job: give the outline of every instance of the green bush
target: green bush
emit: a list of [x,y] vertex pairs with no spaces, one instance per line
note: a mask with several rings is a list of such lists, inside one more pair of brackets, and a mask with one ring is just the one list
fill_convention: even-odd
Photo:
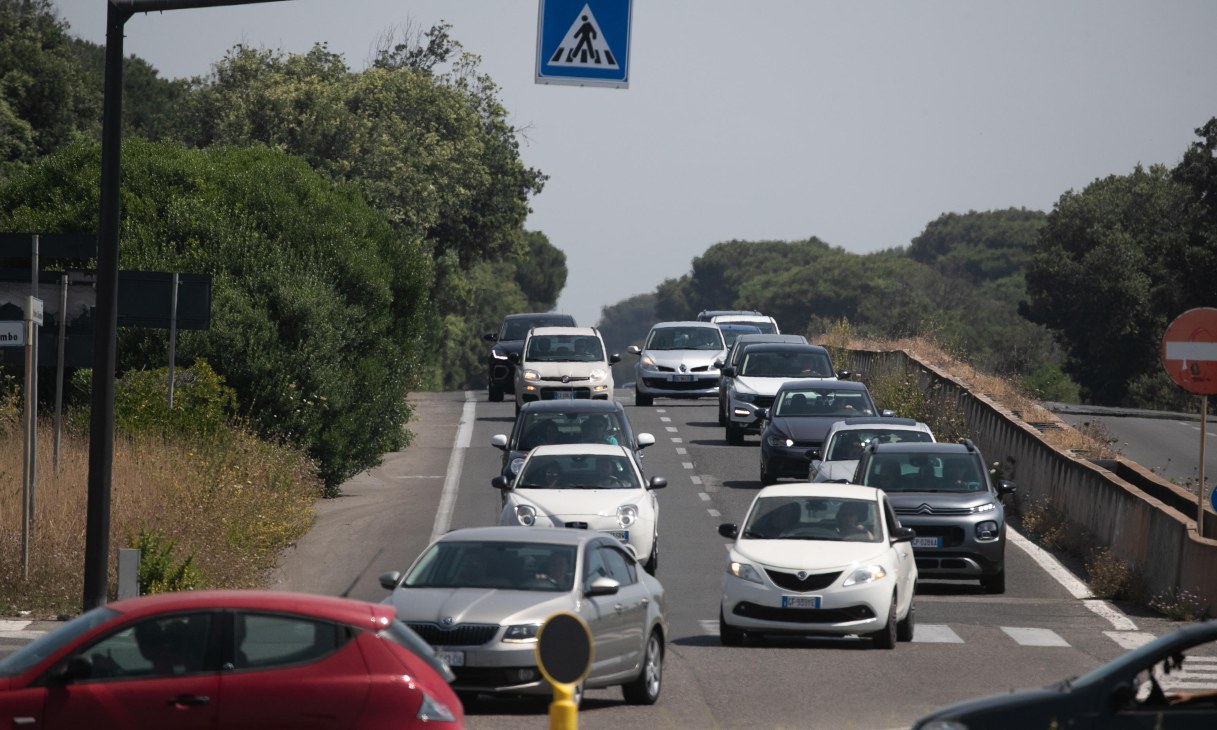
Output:
[[1170,587],[1157,595],[1150,601],[1149,606],[1172,620],[1181,621],[1195,621],[1207,619],[1210,614],[1210,608],[1198,594]]
[[141,525],[139,535],[129,537],[129,546],[140,550],[140,557],[138,581],[140,595],[187,590],[202,588],[200,573],[194,562],[194,552],[179,562],[175,556],[176,541],[167,539],[162,530],[149,530]]
[[175,369],[173,409],[168,404],[168,368],[127,372],[115,385],[115,428],[131,435],[154,433],[164,436],[178,435],[190,437],[202,437],[217,434],[223,430],[233,415],[236,403],[236,392],[224,384],[224,380],[207,363],[200,359],[192,367]]

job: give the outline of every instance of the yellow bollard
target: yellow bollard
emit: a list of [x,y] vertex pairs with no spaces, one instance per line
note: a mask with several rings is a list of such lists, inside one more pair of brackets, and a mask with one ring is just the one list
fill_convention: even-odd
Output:
[[554,689],[554,697],[549,710],[549,730],[577,730],[578,723],[577,716],[578,708],[574,701],[574,692],[576,685],[572,683],[551,682]]

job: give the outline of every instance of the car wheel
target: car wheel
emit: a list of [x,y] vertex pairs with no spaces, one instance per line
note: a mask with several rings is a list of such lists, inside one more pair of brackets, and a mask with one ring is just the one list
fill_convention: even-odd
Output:
[[502,402],[504,399],[504,391],[492,385],[488,387],[488,400],[491,402]]
[[635,406],[649,406],[653,405],[653,397],[650,395],[644,394],[637,390],[635,391]]
[[623,695],[627,703],[637,705],[650,705],[655,703],[659,697],[662,686],[663,652],[663,643],[658,631],[652,631],[648,639],[645,650],[641,669],[637,678],[623,686]]
[[897,640],[901,642],[909,642],[913,640],[915,629],[915,614],[916,608],[914,595],[913,600],[910,604],[906,617],[898,622],[896,636]]
[[650,555],[643,567],[646,572],[652,575],[656,575],[658,563],[658,538],[656,537],[653,543],[653,547]]
[[521,406],[518,400],[515,403],[515,414],[518,418],[521,410]]
[[1004,594],[1006,589],[1006,584],[1004,566],[1001,570],[995,574],[981,577],[980,580],[981,585],[987,593],[994,594]]
[[720,398],[719,402],[718,413],[718,424],[721,426],[725,426],[727,422],[726,414],[725,410],[725,406],[722,400]]
[[765,469],[763,460],[762,460],[760,471],[760,482],[762,486],[768,486],[777,482],[777,477]]
[[893,599],[889,610],[887,622],[883,629],[872,634],[872,640],[875,648],[887,650],[894,649],[896,644],[897,635],[896,603],[893,596]]
[[744,631],[733,627],[726,623],[722,609],[720,606],[719,628],[720,642],[725,646],[729,646],[734,647],[741,646],[745,643],[746,635]]
[[728,422],[725,427],[725,434],[727,443],[731,445],[742,445],[744,442],[744,430],[730,422]]

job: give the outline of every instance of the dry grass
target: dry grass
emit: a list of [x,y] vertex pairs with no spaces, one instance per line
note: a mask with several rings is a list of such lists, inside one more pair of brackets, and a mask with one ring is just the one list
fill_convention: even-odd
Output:
[[[321,495],[321,484],[310,461],[294,449],[269,445],[244,432],[230,431],[211,443],[186,445],[150,439],[116,439],[111,487],[110,584],[113,595],[117,549],[130,546],[142,530],[159,530],[177,545],[182,560],[192,553],[206,587],[255,587],[273,566],[280,550],[305,533],[311,525],[314,500]],[[0,615],[52,616],[79,612],[82,600],[89,443],[83,435],[63,434],[58,474],[53,466],[51,428],[40,428],[34,518],[27,574],[21,558],[22,433],[10,409],[0,402]]]

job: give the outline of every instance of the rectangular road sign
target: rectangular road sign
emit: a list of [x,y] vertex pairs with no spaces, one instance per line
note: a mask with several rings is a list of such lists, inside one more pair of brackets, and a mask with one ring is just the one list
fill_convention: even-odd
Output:
[[0,321],[0,347],[23,347],[25,344],[25,323],[22,321]]
[[539,0],[538,37],[535,83],[628,88],[630,31],[633,0]]

